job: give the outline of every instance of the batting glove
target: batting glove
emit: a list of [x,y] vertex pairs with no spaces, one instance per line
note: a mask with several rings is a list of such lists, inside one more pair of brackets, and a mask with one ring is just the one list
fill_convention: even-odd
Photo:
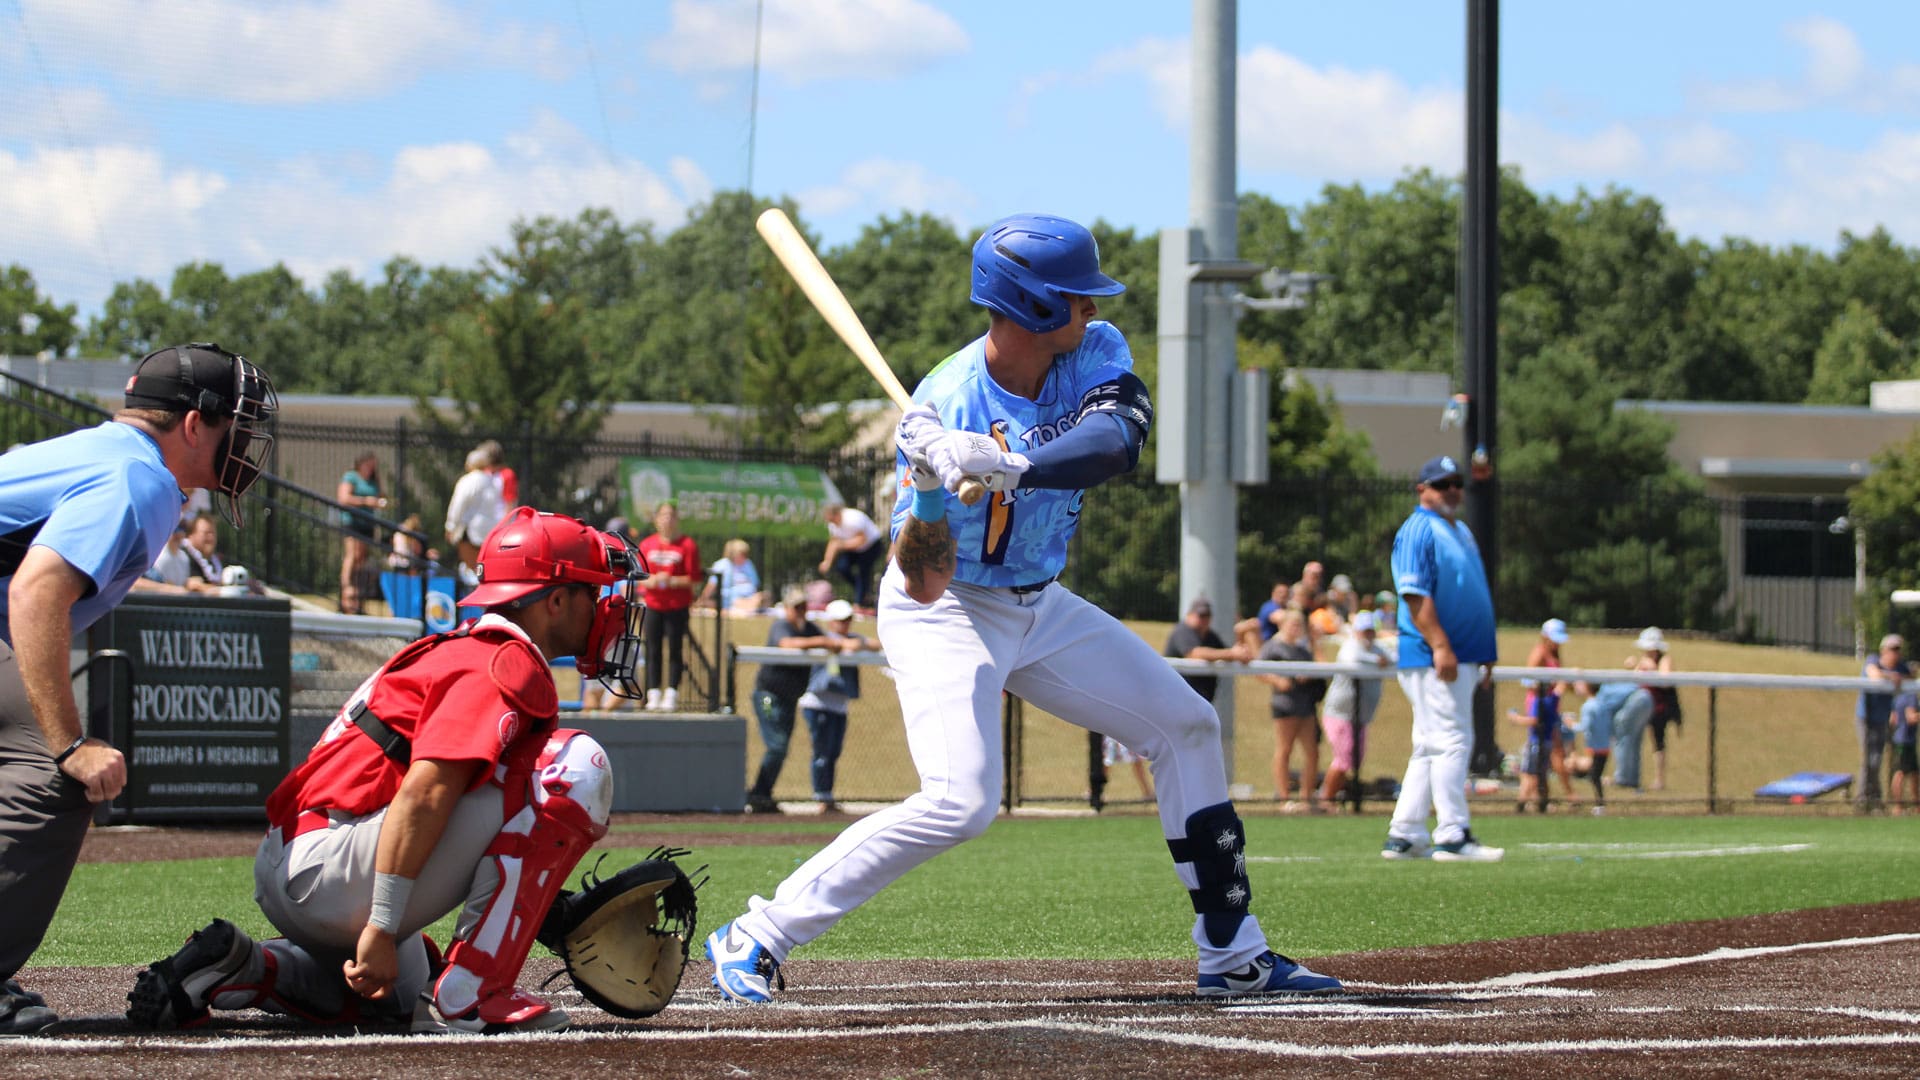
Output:
[[938,473],[934,471],[924,453],[914,453],[909,460],[909,478],[916,491],[932,491],[940,489],[944,486]]
[[931,442],[946,433],[938,413],[932,405],[923,403],[905,411],[896,429],[896,445],[903,454],[911,459],[917,454],[923,454]]
[[998,443],[990,436],[969,432],[950,432],[928,446],[927,460],[948,490],[957,490],[963,481],[970,478],[980,481],[990,490],[1001,491],[1017,488],[1019,479],[1032,465],[1024,455],[1002,451]]

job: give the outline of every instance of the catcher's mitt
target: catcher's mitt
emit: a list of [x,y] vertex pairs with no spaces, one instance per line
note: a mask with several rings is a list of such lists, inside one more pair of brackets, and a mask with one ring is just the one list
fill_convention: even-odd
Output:
[[707,879],[693,880],[673,861],[691,854],[685,849],[662,847],[652,850],[645,859],[605,879],[598,876],[599,862],[583,876],[581,892],[562,891],[546,915],[537,939],[562,958],[571,981],[587,1000],[611,1014],[628,1018],[648,1018],[665,1008],[678,986],[695,931],[696,891]]

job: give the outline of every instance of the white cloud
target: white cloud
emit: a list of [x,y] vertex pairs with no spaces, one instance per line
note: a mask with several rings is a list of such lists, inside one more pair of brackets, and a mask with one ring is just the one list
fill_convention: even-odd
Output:
[[107,93],[98,87],[47,87],[36,78],[25,82],[17,81],[0,95],[0,140],[49,143],[90,142],[124,124],[125,120]]
[[1665,172],[1686,173],[1730,174],[1744,171],[1747,164],[1747,154],[1741,140],[1728,131],[1704,122],[1690,123],[1664,138],[1659,157],[1659,165]]
[[963,232],[978,203],[969,185],[933,174],[920,163],[883,159],[868,159],[849,166],[834,184],[803,190],[795,198],[808,217],[818,219],[850,214],[868,222],[882,215],[905,211],[934,214]]
[[1781,34],[1806,54],[1800,70],[1793,77],[1740,79],[1694,85],[1688,94],[1694,107],[1705,111],[1739,113],[1772,113],[1795,112],[1833,104],[1868,111],[1912,111],[1920,88],[1920,65],[1900,64],[1880,70],[1871,66],[1857,34],[1849,26],[1828,17],[1816,16],[1786,24]]
[[512,25],[486,30],[443,0],[277,0],[200,0],[192,4],[165,3],[160,0],[20,0],[23,18],[54,66],[109,67],[130,81],[177,97],[263,104],[370,99],[413,81],[423,71],[477,59],[530,69],[550,78],[565,72],[565,51],[553,35]]
[[665,177],[648,164],[627,158],[609,159],[605,149],[551,114],[492,145],[461,141],[406,147],[367,177],[331,158],[287,161],[260,179],[239,180],[166,159],[156,150],[105,146],[78,152],[41,150],[27,157],[0,152],[0,220],[10,222],[8,259],[32,268],[44,290],[60,300],[94,310],[115,281],[141,276],[165,283],[178,265],[191,260],[218,261],[234,274],[285,261],[312,288],[328,270],[341,267],[364,279],[394,255],[405,254],[431,265],[467,266],[505,240],[512,220],[546,215],[570,217],[587,207],[612,206],[623,221],[646,220],[670,229],[683,221],[690,204],[711,194],[712,184],[694,163],[677,157],[667,164]]
[[[919,0],[767,0],[761,30],[761,63],[763,70],[799,82],[844,77],[898,76],[943,57],[964,53],[970,46],[969,36],[954,18]],[[669,33],[648,46],[652,58],[679,73],[746,70],[752,66],[754,45],[754,3],[750,0],[715,2],[673,0]]]
[[[1238,151],[1242,169],[1339,182],[1391,180],[1409,168],[1428,167],[1450,176],[1464,169],[1464,92],[1455,87],[1413,87],[1388,70],[1358,71],[1334,65],[1319,67],[1270,46],[1257,46],[1244,52],[1238,60]],[[1731,135],[1703,124],[1672,135],[1656,158],[1640,130],[1618,121],[1591,131],[1570,131],[1535,113],[1501,110],[1500,160],[1519,164],[1528,180],[1571,180],[1602,184],[1649,170],[1724,171],[1741,165],[1739,146]],[[1182,131],[1191,124],[1190,49],[1182,40],[1147,39],[1101,56],[1084,73],[1038,73],[1023,81],[1015,108],[1016,119],[1036,107],[1033,101],[1061,86],[1120,76],[1142,79],[1159,114],[1169,128]]]
[[1641,136],[1623,124],[1613,123],[1593,133],[1573,134],[1552,129],[1537,118],[1503,111],[1500,118],[1500,158],[1504,163],[1518,163],[1528,181],[1565,179],[1602,184],[1644,169],[1649,158]]
[[1795,143],[1782,152],[1776,180],[1757,195],[1745,196],[1710,187],[1667,200],[1670,221],[1677,229],[1713,240],[1726,235],[1743,236],[1771,244],[1806,243],[1829,248],[1843,229],[1863,234],[1883,225],[1896,236],[1920,235],[1920,130],[1886,131],[1870,145],[1857,151],[1844,151],[1827,144]]

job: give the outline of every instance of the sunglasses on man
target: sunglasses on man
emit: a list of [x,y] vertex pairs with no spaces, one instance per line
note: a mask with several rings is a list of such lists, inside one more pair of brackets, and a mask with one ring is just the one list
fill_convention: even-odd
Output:
[[1442,492],[1464,488],[1464,482],[1455,476],[1430,482],[1426,486],[1434,490]]

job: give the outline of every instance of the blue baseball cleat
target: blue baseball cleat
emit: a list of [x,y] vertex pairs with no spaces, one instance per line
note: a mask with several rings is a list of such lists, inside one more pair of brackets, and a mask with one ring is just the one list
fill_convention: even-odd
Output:
[[1334,992],[1344,988],[1337,979],[1314,972],[1305,966],[1269,950],[1240,971],[1216,974],[1200,974],[1197,991],[1200,996],[1227,996],[1253,994],[1308,994]]
[[737,932],[731,922],[708,936],[705,951],[714,966],[711,980],[726,999],[747,1004],[771,1002],[773,988],[785,989],[779,963],[766,948],[742,932]]

